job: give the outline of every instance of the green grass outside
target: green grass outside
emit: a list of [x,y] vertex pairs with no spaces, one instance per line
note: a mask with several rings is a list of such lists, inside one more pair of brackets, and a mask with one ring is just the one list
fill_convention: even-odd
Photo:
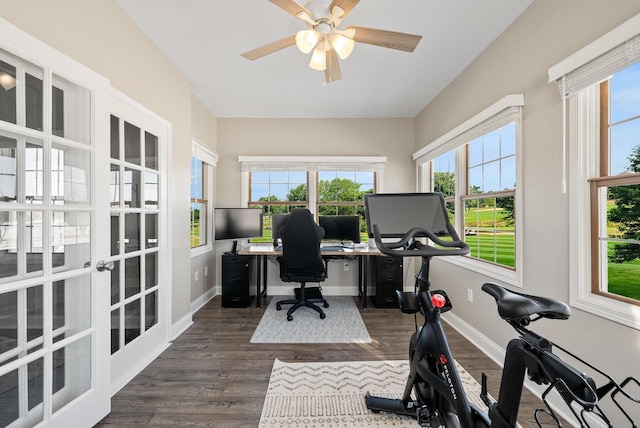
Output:
[[498,233],[496,234],[480,232],[476,235],[469,235],[464,237],[465,242],[470,246],[470,256],[494,263],[506,266],[511,268],[515,268],[515,235],[512,233]]
[[[608,292],[636,300],[640,300],[640,259],[636,259],[632,261],[623,263],[608,263]],[[609,242],[608,251],[612,253],[614,244]]]
[[200,245],[200,224],[199,220],[196,220],[196,221],[192,223],[190,242],[191,248],[193,248]]

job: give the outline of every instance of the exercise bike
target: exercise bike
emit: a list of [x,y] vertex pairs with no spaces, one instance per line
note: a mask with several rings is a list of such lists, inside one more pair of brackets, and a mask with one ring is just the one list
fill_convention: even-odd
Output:
[[[610,398],[633,428],[637,426],[619,398],[625,398],[625,403],[640,403],[640,399],[630,395],[625,389],[631,387],[640,388],[639,381],[631,376],[618,384],[610,376],[527,328],[530,323],[542,319],[566,320],[570,317],[570,308],[559,300],[513,292],[496,284],[486,283],[481,288],[496,300],[499,315],[518,332],[519,337],[512,340],[507,346],[498,401],[494,401],[488,396],[486,376],[483,372],[480,396],[488,408],[488,413],[469,401],[462,384],[439,316],[453,307],[444,290],[430,290],[429,265],[431,257],[468,254],[469,246],[461,240],[448,220],[442,196],[435,198],[429,195],[430,203],[413,204],[418,194],[400,195],[391,206],[395,209],[429,208],[427,227],[413,227],[396,242],[383,242],[384,233],[375,221],[379,221],[397,232],[386,233],[387,237],[396,235],[402,220],[381,211],[390,203],[388,194],[378,202],[375,195],[365,198],[365,208],[377,246],[384,254],[402,257],[420,257],[422,262],[414,292],[397,292],[400,307],[403,313],[424,315],[424,324],[419,328],[416,320],[416,331],[411,337],[409,349],[410,370],[402,397],[398,399],[371,396],[368,392],[365,398],[367,407],[375,413],[385,412],[415,417],[421,427],[506,428],[516,427],[525,373],[535,383],[549,385],[542,396],[546,409],[537,409],[533,416],[539,427],[543,426],[539,418],[546,413],[562,428],[561,422],[546,400],[553,389],[558,392],[582,427],[613,426],[599,404],[604,397]],[[577,370],[554,353],[554,347],[599,373],[606,381],[598,387],[593,378]],[[435,245],[428,245],[418,238],[428,238]],[[441,207],[435,206],[437,198]]]

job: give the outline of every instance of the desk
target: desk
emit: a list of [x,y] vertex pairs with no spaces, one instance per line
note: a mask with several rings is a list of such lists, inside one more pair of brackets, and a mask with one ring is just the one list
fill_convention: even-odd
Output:
[[[361,248],[345,248],[341,251],[321,251],[322,257],[338,258],[359,257],[358,285],[358,291],[362,304],[362,308],[367,308],[367,265],[369,256],[380,256],[384,254],[376,248],[367,247]],[[245,248],[238,247],[237,252],[238,255],[251,255],[256,256],[258,262],[256,278],[256,308],[260,307],[261,297],[267,296],[267,257],[272,256],[278,256],[282,255],[282,250],[276,250],[272,245],[253,245]]]

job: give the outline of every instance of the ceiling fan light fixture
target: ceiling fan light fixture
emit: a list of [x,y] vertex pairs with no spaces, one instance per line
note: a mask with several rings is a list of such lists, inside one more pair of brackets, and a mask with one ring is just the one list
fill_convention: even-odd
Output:
[[352,52],[354,48],[355,44],[354,40],[343,35],[333,33],[330,38],[331,44],[333,48],[341,59],[345,59],[349,57]]
[[8,73],[4,72],[0,72],[0,86],[2,86],[5,91],[8,91],[12,89],[16,86],[16,81],[15,77]]
[[319,38],[319,34],[314,30],[302,30],[297,33],[295,38],[296,44],[299,50],[304,54],[309,53],[315,47],[318,42]]
[[318,44],[313,53],[311,59],[309,63],[309,67],[315,70],[322,71],[326,70],[326,56],[324,46]]

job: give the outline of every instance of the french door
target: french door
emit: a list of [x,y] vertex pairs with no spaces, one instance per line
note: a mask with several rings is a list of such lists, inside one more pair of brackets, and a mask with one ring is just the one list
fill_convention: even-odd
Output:
[[112,393],[116,392],[168,346],[169,330],[169,300],[167,293],[170,260],[167,260],[167,201],[166,182],[167,148],[170,131],[170,124],[117,91],[112,90],[110,125],[109,181],[110,245],[109,264],[111,284],[110,310],[111,330]]
[[0,19],[0,427],[28,427],[42,425],[50,427],[91,426],[108,413],[110,404],[109,318],[108,307],[109,274],[96,270],[96,264],[109,256],[109,236],[103,225],[109,222],[107,193],[95,190],[108,188],[109,85],[108,81]]

